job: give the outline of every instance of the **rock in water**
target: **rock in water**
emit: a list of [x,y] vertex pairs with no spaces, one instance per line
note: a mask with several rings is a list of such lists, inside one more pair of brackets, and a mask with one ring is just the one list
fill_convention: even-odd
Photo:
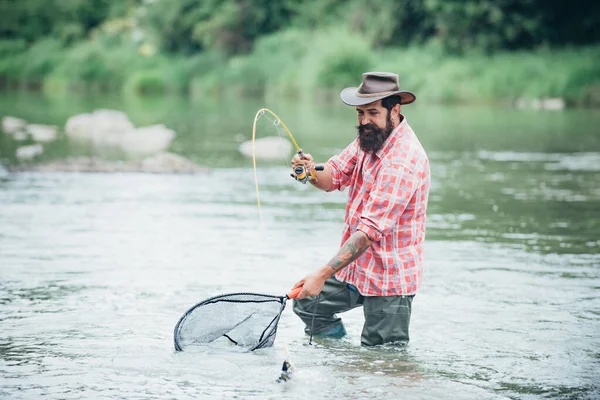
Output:
[[[272,160],[284,160],[288,161],[293,148],[292,144],[289,140],[276,136],[270,136],[272,137],[267,137],[256,139],[254,144],[255,150],[255,155],[257,159]],[[239,150],[241,154],[247,157],[252,157],[253,150],[252,149],[252,141],[245,141],[240,145]]]
[[129,120],[126,114],[120,111],[114,110],[107,110],[101,109],[89,114],[80,114],[69,118],[66,123],[65,128],[66,135],[70,138],[86,142],[90,142],[96,146],[119,147],[122,136],[136,129]]
[[39,142],[50,142],[55,140],[57,136],[58,129],[56,126],[37,124],[30,124],[26,126],[26,131],[30,134],[34,141]]
[[161,124],[137,128],[131,123],[125,113],[115,110],[97,110],[92,113],[76,115],[68,119],[65,127],[65,131],[68,137],[83,142],[88,142],[99,148],[119,148],[129,155],[148,155],[167,150],[176,133]]
[[151,126],[138,128],[125,134],[120,141],[120,146],[127,154],[134,155],[153,154],[167,149],[175,136],[175,132],[161,124]]
[[120,111],[114,110],[106,110],[102,109],[86,114],[80,114],[69,118],[66,123],[65,128],[65,133],[69,138],[85,142],[90,142],[94,145],[100,147],[119,147],[121,139],[123,135],[135,129],[134,125],[130,122],[126,114]]
[[6,133],[11,135],[23,130],[24,130],[28,122],[19,118],[8,116],[2,117],[2,130]]
[[17,147],[16,152],[16,157],[21,160],[30,160],[39,155],[43,154],[43,146],[40,144],[35,144],[33,145]]

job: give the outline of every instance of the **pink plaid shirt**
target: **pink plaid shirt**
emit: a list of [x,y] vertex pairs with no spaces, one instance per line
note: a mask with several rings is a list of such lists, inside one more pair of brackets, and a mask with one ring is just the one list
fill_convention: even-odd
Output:
[[366,233],[373,243],[359,258],[335,274],[338,280],[352,284],[365,296],[390,296],[415,294],[421,282],[423,273],[423,250],[425,234],[426,211],[430,184],[430,173],[428,157],[405,117],[392,133],[379,151],[373,154],[361,150],[357,138],[347,148],[327,162],[332,174],[332,190],[343,190],[349,186],[349,198],[347,203],[342,244],[358,229]]

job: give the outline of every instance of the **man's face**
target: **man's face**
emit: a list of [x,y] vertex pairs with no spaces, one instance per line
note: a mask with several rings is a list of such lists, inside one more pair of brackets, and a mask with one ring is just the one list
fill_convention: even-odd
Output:
[[360,148],[366,152],[377,152],[394,129],[390,114],[386,108],[381,105],[381,99],[379,101],[356,107],[359,125],[357,126]]

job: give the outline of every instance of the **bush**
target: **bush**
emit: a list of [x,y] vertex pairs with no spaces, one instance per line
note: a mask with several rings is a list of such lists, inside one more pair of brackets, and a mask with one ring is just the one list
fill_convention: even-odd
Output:
[[143,70],[141,71],[136,71],[131,74],[125,82],[123,90],[127,93],[133,93],[138,95],[151,94],[160,94],[164,93],[169,89],[163,73],[159,70]]
[[210,78],[201,81],[218,81],[221,87],[230,84],[243,87],[243,93],[273,95],[287,94],[296,96],[307,96],[321,89],[337,88],[344,85],[355,84],[360,81],[361,75],[371,64],[372,54],[367,41],[359,35],[355,35],[342,28],[332,28],[314,32],[295,29],[284,31],[265,37],[258,41],[253,52],[247,55],[232,58],[222,72],[210,74]]
[[25,62],[23,66],[23,78],[31,80],[41,81],[46,76],[51,74],[64,56],[64,50],[61,42],[52,38],[47,38],[34,43],[28,50],[25,57]]
[[323,65],[318,77],[318,83],[325,88],[338,88],[347,86],[356,85],[361,75],[369,69],[369,60],[363,55],[351,52],[340,50],[338,54],[332,54],[323,60]]
[[116,59],[110,57],[114,52],[110,52],[102,46],[101,41],[93,41],[89,42],[82,42],[69,50],[62,61],[57,67],[54,72],[58,77],[63,78],[76,86],[79,84],[90,84],[100,82],[111,83],[115,85],[119,85],[123,82],[124,68],[127,68],[127,64],[120,65],[119,69],[115,63]]
[[23,66],[25,62],[25,54],[27,50],[27,45],[25,41],[21,39],[6,39],[4,40],[0,40],[0,76],[10,81],[17,81],[21,78]]

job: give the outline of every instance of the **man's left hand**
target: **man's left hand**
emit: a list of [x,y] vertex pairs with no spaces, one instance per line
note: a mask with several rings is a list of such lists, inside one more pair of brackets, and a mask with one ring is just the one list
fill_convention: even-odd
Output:
[[295,298],[299,300],[307,297],[319,295],[322,290],[327,277],[325,277],[319,272],[307,275],[306,277],[295,284],[293,288],[302,287],[302,291],[298,294],[299,295]]

